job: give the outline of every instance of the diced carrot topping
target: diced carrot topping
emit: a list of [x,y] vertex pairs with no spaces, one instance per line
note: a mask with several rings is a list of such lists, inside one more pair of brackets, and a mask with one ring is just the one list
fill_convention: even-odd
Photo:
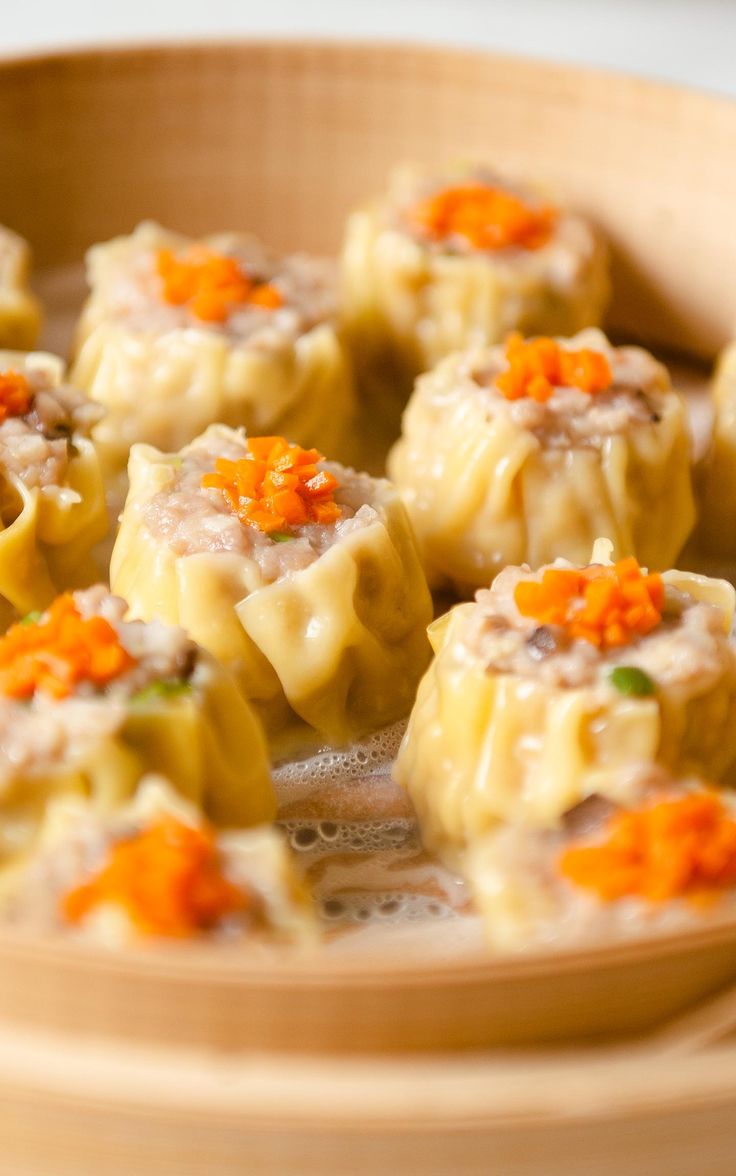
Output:
[[207,322],[224,323],[233,311],[245,305],[255,305],[267,309],[276,309],[284,303],[279,291],[270,284],[254,282],[234,258],[211,251],[202,246],[192,246],[183,257],[178,257],[169,249],[158,250],[155,259],[156,271],[161,281],[164,300],[173,305],[186,306],[195,317]]
[[0,372],[0,424],[10,417],[22,416],[30,411],[33,395],[30,383],[24,375],[11,369]]
[[36,622],[13,625],[0,640],[0,694],[19,699],[30,699],[38,690],[58,699],[66,697],[83,681],[100,689],[136,664],[135,660],[122,645],[116,631],[104,618],[97,616],[82,618],[70,593],[57,598],[46,613]]
[[281,437],[248,438],[248,456],[236,461],[217,458],[214,472],[203,475],[201,487],[220,491],[231,510],[246,524],[267,533],[278,532],[310,522],[331,524],[341,517],[341,508],[333,499],[334,491],[339,488],[339,483],[332,473],[316,468],[323,457],[316,449],[305,450]]
[[551,338],[541,337],[525,341],[519,333],[513,333],[507,338],[505,351],[508,367],[497,377],[496,386],[506,399],[516,400],[526,396],[543,403],[553,395],[555,387],[573,387],[592,395],[609,389],[614,381],[609,362],[602,353],[588,349],[573,351],[564,349]]
[[225,877],[214,836],[208,827],[195,829],[172,817],[165,817],[141,832],[114,844],[105,865],[95,877],[67,893],[62,900],[62,914],[70,923],[80,923],[97,907],[111,904],[122,908],[139,931],[151,935],[182,938],[213,928],[227,915],[252,911],[256,905],[255,896],[236,886]]
[[736,823],[715,791],[692,792],[680,798],[663,800],[638,810],[627,810],[617,813],[608,824],[605,839],[597,844],[571,847],[562,854],[559,863],[560,872],[577,886],[592,890],[602,899],[610,901],[636,895],[651,901],[664,901],[675,897],[712,891],[736,883]]
[[516,605],[522,616],[533,618],[542,624],[553,624],[564,628],[570,637],[587,641],[603,649],[626,645],[637,636],[644,636],[660,623],[664,597],[664,585],[658,573],[643,574],[636,560],[628,557],[611,566],[595,565],[581,569],[546,568],[540,581],[522,581],[517,584],[514,597]]
[[415,203],[405,214],[408,224],[427,238],[434,241],[445,241],[456,236],[464,237],[475,249],[495,251],[515,246],[529,250],[538,249],[547,243],[554,229],[558,216],[557,210],[548,205],[536,206],[501,188],[476,182],[444,188],[431,196]]

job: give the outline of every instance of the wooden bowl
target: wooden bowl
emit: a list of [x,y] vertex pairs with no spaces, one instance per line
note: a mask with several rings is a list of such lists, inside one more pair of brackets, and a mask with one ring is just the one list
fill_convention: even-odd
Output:
[[[437,961],[398,946],[373,954],[245,959],[216,949],[153,950],[117,956],[57,943],[0,937],[0,1119],[5,1163],[15,1176],[33,1172],[236,1173],[363,1173],[385,1166],[411,1173],[483,1172],[526,1173],[617,1173],[625,1158],[647,1173],[732,1173],[736,1137],[736,1059],[728,1046],[703,1047],[731,1028],[733,1010],[727,998],[703,1013],[686,1013],[736,979],[736,925],[626,946],[497,961],[478,953]],[[251,227],[276,247],[335,250],[348,207],[381,187],[391,165],[408,158],[440,163],[466,154],[486,157],[508,172],[545,181],[601,224],[612,243],[615,294],[609,326],[681,357],[695,383],[736,324],[736,162],[736,105],[719,98],[613,75],[472,53],[406,46],[257,42],[61,53],[0,63],[0,217],[32,242],[49,319],[47,342],[63,348],[81,293],[78,263],[86,247],[150,217],[187,232]],[[550,1054],[538,1044],[598,1037],[587,1053]],[[466,1051],[523,1045],[513,1056]],[[433,1053],[420,1061],[398,1051]]]

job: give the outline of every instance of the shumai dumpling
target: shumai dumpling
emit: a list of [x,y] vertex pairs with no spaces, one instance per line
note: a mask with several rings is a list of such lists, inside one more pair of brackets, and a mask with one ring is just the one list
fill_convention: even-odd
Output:
[[699,471],[700,510],[697,531],[697,541],[709,554],[731,557],[736,555],[736,342],[732,342],[722,353],[717,366],[713,385],[714,421],[710,448]]
[[124,472],[131,444],[142,441],[170,451],[188,443],[211,423],[219,422],[260,432],[283,431],[306,446],[316,444],[331,450],[342,442],[353,405],[352,379],[346,354],[335,328],[335,280],[331,262],[301,254],[275,259],[251,235],[225,234],[195,242],[146,222],[132,234],[92,248],[87,258],[91,293],[78,326],[73,378],[108,410],[95,434],[111,473]]
[[420,378],[404,415],[402,435],[389,456],[388,469],[408,508],[430,583],[450,583],[464,596],[487,584],[508,563],[527,563],[536,568],[558,557],[584,563],[598,534],[611,538],[617,556],[633,555],[649,567],[671,567],[695,522],[685,402],[671,387],[668,372],[648,352],[636,347],[613,347],[599,330],[591,330],[567,340],[509,338],[507,346],[457,353]]
[[0,627],[5,628],[17,615],[46,606],[60,590],[88,585],[99,575],[91,556],[92,548],[104,537],[108,527],[103,480],[98,453],[89,435],[102,416],[101,408],[64,380],[62,360],[44,353],[0,352]]
[[570,809],[557,829],[541,829],[522,824],[501,824],[470,847],[464,861],[467,878],[490,945],[497,950],[521,950],[541,946],[559,947],[685,930],[733,916],[736,909],[736,798],[731,790],[718,789],[697,778],[675,779],[659,768],[643,775],[638,795],[624,806],[595,796]]
[[582,217],[551,205],[541,194],[509,182],[479,166],[439,175],[405,167],[394,175],[385,198],[354,212],[348,220],[342,255],[342,300],[345,325],[357,371],[369,388],[391,386],[407,395],[414,377],[456,350],[495,344],[511,332],[569,335],[600,322],[609,292],[607,250],[599,233]]
[[562,561],[534,573],[527,567],[508,567],[473,602],[456,606],[429,629],[436,656],[422,681],[395,768],[397,780],[409,790],[427,843],[450,851],[478,838],[501,821],[555,828],[566,812],[589,796],[600,795],[620,804],[630,801],[638,769],[660,763],[674,771],[697,770],[719,781],[736,764],[736,649],[729,639],[735,592],[729,583],[679,572],[645,573],[631,556],[614,564],[596,563],[580,569]]
[[129,468],[130,489],[112,559],[111,576],[115,590],[124,594],[135,615],[182,624],[199,643],[237,670],[245,694],[260,711],[272,738],[299,731],[339,745],[401,717],[410,709],[418,679],[430,658],[426,627],[431,617],[431,601],[406,512],[391,484],[326,461],[314,450],[306,451],[278,437],[252,438],[223,426],[213,426],[178,454],[164,454],[143,444],[133,447]]
[[95,808],[110,811],[131,797],[144,774],[162,772],[181,793],[221,825],[252,824],[274,818],[276,806],[270,780],[265,741],[261,726],[229,673],[179,629],[158,622],[124,621],[127,605],[100,586],[58,597],[44,614],[30,614],[0,638],[0,856],[24,849],[33,837],[49,798],[70,793],[89,798]]
[[33,852],[5,872],[0,889],[0,922],[35,933],[69,931],[114,948],[145,937],[179,939],[206,936],[255,948],[260,942],[280,941],[307,945],[317,940],[316,919],[307,893],[280,834],[271,826],[215,832],[197,807],[185,801],[163,778],[148,775],[131,801],[115,812],[102,813],[80,795],[52,799]]
[[27,350],[35,346],[40,328],[41,317],[39,304],[30,291],[28,281],[31,257],[29,246],[25,240],[7,228],[0,226],[0,348]]

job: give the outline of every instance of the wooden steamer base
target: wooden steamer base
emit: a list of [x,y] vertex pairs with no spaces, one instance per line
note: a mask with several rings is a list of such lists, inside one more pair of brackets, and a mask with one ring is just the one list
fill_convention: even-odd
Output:
[[[254,958],[202,948],[108,956],[71,946],[0,938],[0,1172],[15,1176],[229,1176],[233,1173],[360,1176],[373,1173],[619,1176],[624,1166],[635,1176],[733,1176],[736,1165],[736,994],[736,927],[731,925],[621,948],[497,961],[473,953],[431,960],[392,943],[374,954]],[[62,347],[78,304],[78,262],[86,247],[150,217],[187,232],[251,227],[277,248],[334,251],[348,207],[381,187],[390,166],[406,158],[442,162],[462,156],[485,156],[510,174],[540,178],[599,221],[612,241],[615,295],[609,326],[690,362],[709,364],[736,322],[736,105],[713,97],[611,75],[456,51],[382,46],[246,43],[67,53],[0,63],[0,219],[32,240],[40,292],[50,310],[46,344]]]

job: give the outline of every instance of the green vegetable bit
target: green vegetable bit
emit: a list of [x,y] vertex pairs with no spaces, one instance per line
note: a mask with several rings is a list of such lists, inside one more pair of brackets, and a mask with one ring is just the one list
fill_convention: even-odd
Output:
[[270,533],[270,538],[277,543],[281,543],[289,541],[293,539],[292,535],[286,533],[274,531]]
[[621,693],[628,696],[640,697],[649,696],[656,692],[656,684],[649,675],[638,667],[628,666],[616,666],[610,674],[611,684]]
[[25,626],[36,624],[41,620],[42,614],[40,611],[31,611],[22,618],[18,623]]
[[178,697],[189,693],[192,688],[189,682],[178,680],[163,680],[148,685],[132,696],[131,703],[138,705],[151,703]]

